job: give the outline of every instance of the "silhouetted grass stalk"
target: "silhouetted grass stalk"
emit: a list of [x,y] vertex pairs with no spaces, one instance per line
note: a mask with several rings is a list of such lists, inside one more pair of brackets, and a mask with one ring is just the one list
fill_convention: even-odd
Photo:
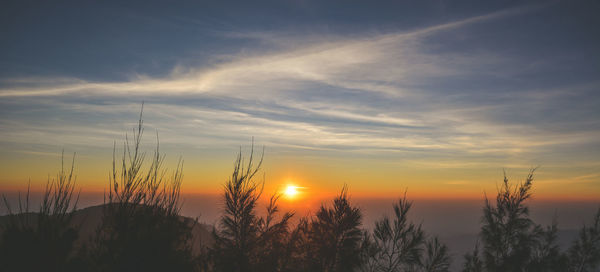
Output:
[[39,209],[36,214],[29,211],[30,201],[30,186],[29,184],[24,201],[19,193],[18,201],[18,211],[13,211],[7,198],[3,195],[4,203],[8,211],[8,222],[2,228],[2,235],[0,249],[0,271],[30,271],[53,270],[57,271],[67,269],[75,241],[78,236],[77,230],[70,225],[78,200],[79,195],[73,200],[76,179],[74,175],[74,166],[75,154],[70,168],[66,170],[64,166],[64,151],[61,157],[61,169],[54,179],[48,178]]

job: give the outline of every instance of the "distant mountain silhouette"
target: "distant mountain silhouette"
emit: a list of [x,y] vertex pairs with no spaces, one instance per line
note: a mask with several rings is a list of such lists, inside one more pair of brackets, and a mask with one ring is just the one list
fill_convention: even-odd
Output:
[[[101,205],[91,206],[75,211],[71,223],[71,225],[79,230],[79,236],[75,245],[76,249],[92,239],[96,233],[97,229],[101,222],[106,203]],[[185,216],[180,216],[182,221],[183,219],[193,225],[192,234],[193,239],[192,248],[194,254],[198,254],[202,248],[210,247],[215,242],[211,234],[212,226],[197,222],[193,219]],[[8,215],[0,216],[0,238],[3,230],[2,228],[9,220]],[[27,214],[29,221],[32,225],[35,224],[38,217],[36,212],[32,212]]]

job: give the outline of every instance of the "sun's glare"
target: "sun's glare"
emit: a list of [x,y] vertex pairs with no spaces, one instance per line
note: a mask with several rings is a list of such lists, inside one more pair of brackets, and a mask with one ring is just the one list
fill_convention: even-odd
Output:
[[298,194],[299,193],[298,189],[299,187],[293,185],[289,185],[285,188],[284,193],[284,194],[287,198],[291,199],[295,198]]

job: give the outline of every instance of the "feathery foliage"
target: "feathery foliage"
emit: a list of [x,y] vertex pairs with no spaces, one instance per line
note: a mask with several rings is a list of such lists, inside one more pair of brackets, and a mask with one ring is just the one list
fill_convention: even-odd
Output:
[[234,169],[232,175],[224,187],[224,199],[225,209],[220,224],[220,231],[214,230],[213,235],[216,242],[211,254],[214,258],[214,265],[217,271],[251,271],[251,251],[255,249],[257,243],[259,228],[258,223],[258,219],[255,212],[258,200],[262,193],[262,185],[255,182],[254,177],[258,172],[262,163],[262,155],[256,167],[254,164],[254,151],[253,147],[247,165],[244,169],[242,152],[240,151],[234,165]]
[[376,222],[374,233],[374,240],[380,250],[376,258],[379,260],[378,271],[394,271],[411,269],[419,264],[422,251],[421,245],[424,239],[424,234],[420,225],[416,225],[408,222],[407,214],[413,204],[405,196],[393,205],[395,217],[391,220],[387,217],[382,218],[381,220]]
[[9,213],[8,223],[2,227],[2,236],[0,242],[0,271],[66,271],[71,269],[71,257],[75,241],[78,236],[78,230],[71,225],[72,215],[76,208],[78,197],[73,200],[73,195],[76,179],[74,175],[74,158],[68,171],[64,166],[64,151],[61,160],[61,169],[54,179],[48,179],[41,204],[37,213],[29,213],[30,186],[23,201],[19,195],[17,213],[13,212],[8,200],[4,196],[4,202]]
[[485,266],[488,271],[519,271],[527,267],[532,254],[531,250],[535,242],[535,238],[534,232],[535,224],[529,217],[529,209],[525,202],[531,197],[531,192],[534,169],[528,175],[525,181],[517,186],[511,186],[505,175],[503,184],[498,193],[496,199],[496,204],[494,207],[486,197],[484,210],[483,225],[481,231],[481,237],[483,244],[483,255]]
[[279,210],[277,205],[278,195],[272,195],[266,210],[266,214],[265,218],[260,218],[258,222],[258,229],[259,236],[257,242],[257,249],[253,257],[256,261],[254,267],[256,271],[280,271],[287,267],[290,252],[289,247],[289,221],[295,214],[288,212],[284,213],[282,217],[279,221],[275,221],[275,217]]
[[425,251],[426,255],[421,264],[422,268],[422,271],[431,272],[443,272],[448,271],[451,263],[450,255],[449,255],[447,246],[443,244],[439,241],[437,237],[427,239],[425,246]]
[[552,223],[553,224],[544,228],[539,225],[535,226],[532,234],[534,242],[531,249],[531,255],[528,264],[527,271],[541,271],[539,272],[548,271],[548,272],[555,271],[566,271],[567,266],[566,256],[560,252],[560,249],[556,241],[557,240],[558,224],[556,218],[554,218]]
[[375,223],[375,227],[372,240],[368,232],[363,239],[363,250],[364,248],[362,271],[448,271],[451,262],[447,247],[439,242],[436,237],[426,240],[425,234],[420,225],[416,225],[408,221],[408,213],[413,203],[407,200],[406,193],[403,198],[399,199],[393,206],[394,212],[394,218],[384,217]]
[[286,213],[277,221],[276,216],[279,211],[277,204],[278,196],[273,194],[266,208],[266,216],[262,218],[256,215],[257,202],[262,194],[263,184],[256,182],[254,178],[259,171],[263,160],[262,154],[256,166],[254,159],[254,147],[253,144],[247,164],[243,162],[242,152],[240,151],[234,164],[234,169],[232,175],[224,186],[224,200],[225,208],[220,223],[220,229],[213,229],[213,236],[216,242],[210,252],[212,264],[203,266],[218,271],[279,271],[287,264],[285,260],[289,251],[287,251],[288,225],[293,213]]
[[141,144],[143,129],[142,112],[137,126],[133,131],[133,141],[126,136],[119,168],[113,151],[113,165],[109,180],[109,190],[102,220],[90,252],[91,265],[99,271],[131,271],[135,270],[152,271],[166,271],[170,270],[185,271],[193,271],[193,260],[189,243],[191,236],[191,229],[195,222],[180,219],[180,188],[182,180],[182,161],[180,160],[172,175],[167,178],[167,170],[163,168],[164,155],[160,154],[158,141],[149,166],[144,169],[146,153],[141,150]]
[[310,222],[307,235],[309,245],[308,260],[310,270],[315,271],[325,271],[329,272],[344,271],[351,271],[360,265],[360,255],[362,232],[360,228],[361,224],[362,216],[360,209],[351,205],[349,199],[346,186],[345,185],[339,195],[334,199],[332,207],[321,206],[314,217]]
[[483,272],[484,270],[484,265],[479,255],[479,242],[478,240],[474,248],[473,252],[465,254],[464,259],[465,257],[465,264],[464,262],[463,272]]
[[600,209],[598,209],[591,226],[583,226],[580,231],[578,239],[573,244],[568,251],[569,263],[569,271],[576,272],[581,272],[598,271],[600,268]]
[[503,185],[496,196],[496,203],[494,207],[487,198],[484,208],[483,224],[480,235],[483,243],[483,262],[479,257],[479,250],[477,245],[474,252],[465,256],[466,260],[464,271],[593,271],[600,260],[598,253],[599,243],[599,232],[598,215],[594,227],[582,229],[579,240],[575,242],[567,254],[561,252],[556,242],[558,229],[555,217],[551,226],[543,227],[532,221],[529,217],[529,209],[525,202],[531,197],[531,192],[534,169],[532,169],[524,182],[516,186],[511,186],[505,174]]

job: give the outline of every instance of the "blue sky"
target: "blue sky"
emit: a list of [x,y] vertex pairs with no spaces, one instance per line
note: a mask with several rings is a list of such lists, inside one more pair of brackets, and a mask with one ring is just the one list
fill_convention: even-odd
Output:
[[[117,1],[7,1],[0,10],[0,158],[4,164],[0,183],[24,174],[14,171],[36,163],[44,172],[62,149],[79,154],[83,168],[109,156],[112,146],[135,121],[141,100],[146,102],[145,119],[149,130],[158,129],[162,146],[173,158],[182,155],[187,161],[224,160],[217,169],[227,169],[237,146],[248,144],[251,138],[267,148],[272,168],[295,163],[318,173],[326,164],[337,170],[325,175],[337,186],[351,174],[334,174],[346,165],[366,165],[361,175],[372,176],[381,189],[396,185],[374,172],[404,174],[424,182],[409,185],[426,187],[436,183],[435,178],[450,177],[447,185],[489,188],[497,179],[483,177],[501,174],[502,167],[524,170],[539,164],[552,192],[571,187],[575,192],[600,193],[600,31],[599,4],[593,1],[255,1],[251,3],[228,1],[121,2]],[[97,180],[91,173],[83,179]],[[32,159],[47,154],[49,159]]]

